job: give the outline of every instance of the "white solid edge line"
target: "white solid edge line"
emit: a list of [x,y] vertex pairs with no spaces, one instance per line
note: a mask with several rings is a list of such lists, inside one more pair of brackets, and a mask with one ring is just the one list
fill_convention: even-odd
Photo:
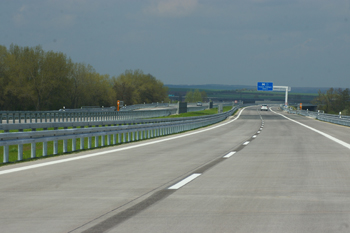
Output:
[[349,144],[334,137],[330,135],[316,129],[304,124],[292,119],[287,117],[282,114],[276,112],[272,110],[271,110],[272,112],[281,116],[293,122],[298,124],[315,132],[320,134],[329,139],[349,149],[350,149],[350,144]]
[[233,122],[238,119],[243,111],[247,107],[243,107],[245,108],[241,109],[236,118],[227,122],[223,123],[219,125],[200,130],[201,131],[192,132],[163,139],[156,140],[151,142],[146,142],[141,144],[129,146],[127,147],[119,148],[106,151],[94,153],[86,155],[70,158],[57,160],[57,161],[46,162],[34,165],[31,165],[17,168],[13,168],[5,170],[0,171],[0,175],[16,172],[31,169],[47,166],[78,160],[93,157],[102,155],[110,153],[117,152],[149,145],[180,138],[200,133],[208,131],[228,124]]
[[231,152],[227,154],[224,156],[222,157],[224,158],[228,158],[235,154],[236,152],[237,151],[232,151],[234,152]]
[[202,174],[199,173],[195,173],[191,175],[181,181],[170,187],[167,189],[178,189],[190,182]]

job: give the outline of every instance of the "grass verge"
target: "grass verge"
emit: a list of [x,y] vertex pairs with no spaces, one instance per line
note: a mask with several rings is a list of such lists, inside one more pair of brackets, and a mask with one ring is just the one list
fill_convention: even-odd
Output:
[[[208,109],[200,111],[191,112],[183,113],[175,115],[172,115],[164,117],[158,117],[161,118],[169,118],[186,117],[195,117],[209,115],[217,114],[218,113],[218,109],[216,108],[211,108],[213,109]],[[223,107],[223,112],[226,112],[232,109],[232,106],[227,106]]]

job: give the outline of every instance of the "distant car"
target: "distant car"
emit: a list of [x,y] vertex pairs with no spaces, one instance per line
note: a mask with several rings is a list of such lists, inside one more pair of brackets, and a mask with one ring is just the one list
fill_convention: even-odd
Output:
[[268,111],[268,106],[265,104],[263,104],[260,109],[262,111]]
[[197,102],[197,106],[202,106],[202,102],[198,101],[200,102]]

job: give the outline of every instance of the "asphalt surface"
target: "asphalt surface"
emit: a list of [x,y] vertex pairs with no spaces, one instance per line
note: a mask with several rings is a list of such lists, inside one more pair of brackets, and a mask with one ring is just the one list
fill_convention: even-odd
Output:
[[317,121],[309,118],[283,113],[288,119],[280,115],[279,111],[260,112],[256,107],[245,108],[239,118],[233,118],[214,126],[186,133],[59,157],[7,166],[0,168],[0,232],[209,232],[350,232],[350,128]]

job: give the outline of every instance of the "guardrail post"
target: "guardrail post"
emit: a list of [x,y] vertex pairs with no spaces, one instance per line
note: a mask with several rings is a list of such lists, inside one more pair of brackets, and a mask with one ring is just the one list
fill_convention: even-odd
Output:
[[24,160],[23,159],[23,144],[19,144],[18,147],[18,161]]
[[47,143],[45,140],[43,143],[43,151],[42,155],[45,156],[47,156]]
[[58,154],[58,142],[59,141],[55,140],[53,142],[53,153],[54,155]]
[[76,151],[76,138],[72,138],[72,150],[73,152]]
[[[92,145],[92,137],[88,137],[88,149],[91,149]],[[80,147],[80,149],[81,149],[81,148]]]
[[64,139],[63,142],[63,153],[67,153],[67,139]]
[[101,135],[101,147],[105,146],[105,135]]
[[[80,139],[80,150],[83,150],[84,148],[84,139],[82,136]],[[91,137],[89,137],[88,141],[88,145],[90,142],[90,147],[89,150],[91,147]]]
[[111,135],[109,133],[107,136],[107,145],[109,146],[111,143],[110,144],[111,140]]
[[117,143],[116,139],[117,135],[117,134],[114,133],[113,136],[113,145],[116,145]]
[[3,148],[3,163],[5,163],[9,162],[9,147],[8,145],[4,145]]
[[99,136],[95,136],[95,148],[98,147],[98,140]]
[[121,133],[119,133],[118,136],[118,144],[121,144]]
[[36,143],[34,142],[32,143],[31,144],[31,158],[35,158],[36,156]]

